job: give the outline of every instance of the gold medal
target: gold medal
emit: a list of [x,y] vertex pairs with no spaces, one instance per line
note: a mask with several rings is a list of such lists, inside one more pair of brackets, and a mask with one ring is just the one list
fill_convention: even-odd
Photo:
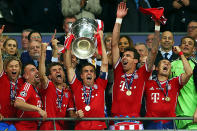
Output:
[[89,105],[88,104],[85,108],[86,111],[90,111],[90,109],[91,109]]
[[171,100],[170,97],[166,97],[165,100],[168,102]]
[[127,96],[129,96],[133,93],[129,90],[127,90],[126,93]]

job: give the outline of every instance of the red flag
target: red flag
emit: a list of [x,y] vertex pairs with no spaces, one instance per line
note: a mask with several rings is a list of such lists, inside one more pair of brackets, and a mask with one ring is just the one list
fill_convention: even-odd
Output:
[[139,9],[142,13],[150,15],[152,15],[152,17],[151,18],[155,21],[160,21],[163,25],[166,24],[167,19],[165,18],[163,14],[164,10],[164,8],[163,7],[155,8],[150,8],[144,9],[146,8],[139,7]]

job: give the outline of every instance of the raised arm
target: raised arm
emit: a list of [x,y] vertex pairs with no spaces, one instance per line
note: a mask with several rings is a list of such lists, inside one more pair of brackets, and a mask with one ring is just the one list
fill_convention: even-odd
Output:
[[188,61],[184,55],[182,51],[181,53],[181,49],[177,46],[174,46],[174,50],[173,50],[177,55],[178,53],[182,61],[185,73],[184,72],[181,76],[181,84],[184,85],[188,82],[193,73],[193,71]]
[[102,60],[101,71],[104,72],[108,72],[108,59],[105,46],[103,40],[103,31],[99,31],[99,34],[101,39],[102,51]]
[[49,44],[45,43],[42,43],[41,48],[41,55],[39,63],[39,71],[41,82],[42,88],[46,88],[47,87],[48,79],[46,75],[46,67],[45,63],[46,57],[46,53],[47,45]]
[[[3,69],[3,63],[2,54],[2,50],[1,52],[2,49],[0,47],[0,73],[2,73]],[[3,25],[0,30],[0,35],[2,35],[5,25]]]
[[71,83],[75,75],[75,72],[71,62],[71,49],[68,50],[67,49],[63,56],[64,58],[64,65],[66,68],[67,74],[68,82]]
[[127,13],[128,8],[126,8],[126,3],[122,2],[121,1],[119,5],[118,3],[117,12],[117,16],[113,31],[112,36],[112,55],[113,67],[115,66],[117,62],[120,57],[120,54],[118,46],[120,35],[120,31],[122,20]]
[[153,66],[155,61],[158,50],[159,45],[160,33],[160,24],[157,20],[155,23],[155,30],[154,37],[153,41],[152,46],[148,51],[147,64],[147,68],[149,72],[152,71]]
[[56,30],[55,28],[54,34],[52,36],[51,41],[53,49],[52,52],[53,50],[52,54],[53,52],[52,56],[52,60],[50,61],[54,62],[58,62],[58,48],[57,44],[59,41],[55,38],[56,34]]

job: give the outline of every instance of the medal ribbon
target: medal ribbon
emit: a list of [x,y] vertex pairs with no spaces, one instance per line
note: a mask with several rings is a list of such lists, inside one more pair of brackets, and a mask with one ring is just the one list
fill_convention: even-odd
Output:
[[88,105],[90,104],[91,96],[92,91],[92,87],[90,87],[90,89],[89,96],[87,98],[86,88],[87,87],[83,86],[83,90],[84,94],[85,104]]
[[167,79],[166,83],[166,87],[165,85],[166,90],[166,94],[164,91],[164,90],[161,85],[157,77],[156,80],[155,80],[159,87],[162,91],[164,93],[165,97],[168,97],[168,83],[169,81]]
[[57,89],[56,90],[57,97],[58,103],[58,108],[62,109],[61,108],[63,99],[63,90],[62,88],[61,96],[60,100],[59,97]]
[[[10,95],[11,101],[14,101],[15,99],[16,92],[18,80],[17,80],[14,86],[13,86],[12,82],[10,80]],[[13,88],[14,87],[14,90]]]
[[[41,101],[42,101],[41,97],[37,89],[38,88],[33,87],[33,88],[39,97]],[[41,104],[41,106],[42,106],[42,105]]]
[[125,79],[126,87],[129,91],[130,89],[130,85],[131,87],[134,77],[134,76],[136,72],[136,69],[133,74],[131,76],[129,84],[128,83],[126,73],[125,74]]

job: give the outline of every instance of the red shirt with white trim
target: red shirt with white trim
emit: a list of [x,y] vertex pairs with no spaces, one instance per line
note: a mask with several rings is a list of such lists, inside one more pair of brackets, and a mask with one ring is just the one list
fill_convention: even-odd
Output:
[[[119,60],[116,65],[114,71],[114,83],[113,87],[112,104],[112,108],[111,113],[112,111],[112,116],[120,116],[120,115],[124,116],[135,117],[139,117],[140,115],[141,104],[142,98],[144,91],[145,82],[147,81],[150,76],[151,72],[147,72],[146,68],[146,64],[142,67],[137,70],[134,76],[134,78],[131,86],[130,87],[131,94],[129,97],[126,93],[127,91],[125,79],[125,74],[123,70],[122,64],[119,58]],[[127,74],[127,82],[129,83],[132,74]]]
[[[147,109],[146,117],[176,117],[175,110],[177,104],[177,100],[179,93],[179,92],[182,87],[180,77],[176,77],[171,79],[170,79],[168,83],[168,97],[170,97],[170,101],[166,101],[165,99],[166,97],[163,92],[159,87],[156,81],[154,80],[148,80],[145,87],[146,103],[146,111]],[[160,81],[161,86],[165,93],[166,93],[166,81]],[[162,120],[160,121],[167,122],[168,122],[168,120]]]
[[[58,92],[58,96],[60,100],[61,98],[62,90],[59,89],[55,87],[55,86],[50,80],[46,89],[44,89],[40,90],[40,91],[42,98],[44,106],[44,110],[47,112],[47,116],[48,118],[53,117],[61,117],[63,118],[67,116],[67,111],[74,110],[74,103],[72,94],[70,89],[66,88],[65,89],[63,88],[62,102],[61,111],[60,108],[58,106],[58,101],[57,94]],[[54,130],[54,126],[52,121],[45,121],[47,122],[42,122],[42,124],[40,128],[40,130]],[[59,130],[66,130],[67,128],[67,121],[56,121],[56,129]],[[57,93],[56,92],[57,89]]]
[[[10,82],[8,75],[4,72],[2,72],[0,76],[0,112],[4,117],[5,118],[11,118],[16,117],[16,110],[13,105],[12,103],[11,105],[11,99],[10,95],[11,91],[11,86],[13,91],[14,91],[15,85],[16,83]],[[16,97],[20,89],[24,82],[22,78],[19,78],[17,82],[17,84],[15,97]],[[12,84],[13,86],[10,85]]]
[[[21,89],[16,99],[18,99],[22,100],[27,103],[41,108],[42,107],[42,103],[41,99],[39,95],[35,90],[33,86],[29,83],[25,82],[21,88]],[[20,122],[16,122],[15,127],[16,125],[17,130],[37,130],[37,126],[38,122],[36,121],[18,121]],[[36,111],[23,111],[19,109],[17,112],[17,117],[22,118],[34,118],[41,117],[39,113]]]
[[[105,94],[104,94],[106,86],[107,86],[107,80],[102,79],[98,77],[95,82],[93,87],[92,88],[91,98],[90,103],[90,108],[92,108],[88,111],[85,110],[86,105],[85,102],[84,97],[83,84],[75,76],[72,83],[69,84],[71,84],[71,88],[73,92],[74,96],[75,103],[77,110],[82,110],[84,113],[84,117],[105,117],[104,111],[105,99]],[[75,129],[78,130],[101,130],[106,128],[106,125],[104,121],[78,121],[76,124]],[[89,96],[90,91],[90,87],[86,87],[87,96]]]

